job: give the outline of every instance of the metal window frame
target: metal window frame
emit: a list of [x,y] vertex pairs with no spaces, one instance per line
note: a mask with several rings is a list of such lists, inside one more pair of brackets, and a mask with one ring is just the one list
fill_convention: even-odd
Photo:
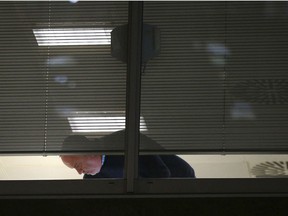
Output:
[[134,181],[138,175],[138,166],[139,144],[139,136],[140,114],[140,103],[141,81],[142,38],[143,9],[143,2],[130,2],[129,6],[128,31],[128,39],[127,68],[127,75],[126,108],[126,119],[125,154],[125,176],[127,180],[127,193],[134,193]]
[[287,184],[288,180],[284,178],[246,179],[141,179],[137,177],[138,158],[139,150],[139,124],[141,80],[141,35],[143,15],[143,2],[129,2],[129,21],[127,83],[127,93],[125,151],[126,156],[125,165],[125,179],[71,180],[56,180],[0,181],[0,198],[88,198],[107,197],[111,198],[116,197],[122,198],[131,197],[219,197],[236,196],[240,197],[255,196],[288,196],[288,191]]
[[263,179],[143,179],[134,181],[134,193],[127,192],[127,181],[118,179],[104,180],[52,180],[20,181],[0,181],[0,199],[12,198],[23,198],[27,199],[44,198],[51,198],[55,199],[68,198],[150,198],[156,197],[166,198],[171,197],[175,198],[184,197],[249,197],[253,196],[262,197],[287,197],[288,193],[287,183],[287,179],[281,178],[277,179],[271,178]]

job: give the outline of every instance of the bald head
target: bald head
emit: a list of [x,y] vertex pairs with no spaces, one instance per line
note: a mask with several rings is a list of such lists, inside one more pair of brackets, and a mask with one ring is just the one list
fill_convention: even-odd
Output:
[[86,174],[93,175],[97,174],[100,170],[102,166],[102,157],[99,155],[63,155],[61,156],[60,156],[64,164],[68,167],[74,169],[80,174]]

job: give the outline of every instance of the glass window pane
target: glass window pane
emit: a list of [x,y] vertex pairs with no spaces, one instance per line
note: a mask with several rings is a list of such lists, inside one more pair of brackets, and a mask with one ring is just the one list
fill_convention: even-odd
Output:
[[[142,72],[141,107],[141,115],[145,118],[147,129],[144,133],[159,143],[165,150],[215,150],[222,149],[223,141],[223,125],[224,107],[223,84],[224,79],[223,74],[223,65],[215,64],[211,61],[209,51],[210,47],[214,47],[225,50],[224,40],[225,30],[224,15],[223,11],[224,7],[224,2],[207,3],[203,2],[145,2],[144,7],[144,24],[152,25],[155,29],[153,37],[144,31],[144,41],[147,36],[147,41],[152,40],[151,44],[157,44],[150,49],[154,50],[158,47],[159,51],[146,64],[145,71]],[[143,46],[144,52],[147,46]],[[158,31],[159,36],[155,34]]]
[[[117,175],[106,176],[101,173],[96,177],[102,178],[107,177],[122,178],[124,166],[124,138],[126,101],[126,62],[119,58],[127,49],[123,41],[123,35],[119,34],[118,28],[128,23],[128,2],[66,1],[5,1],[0,3],[1,32],[0,37],[0,132],[0,152],[6,156],[0,157],[2,170],[0,180],[13,179],[77,179],[94,175],[94,170],[90,167],[95,164],[103,170],[114,156],[123,162],[117,166]],[[73,154],[73,161],[62,160],[72,168],[68,169],[58,156],[64,154],[66,158]],[[86,160],[76,164],[76,156]],[[9,156],[11,155],[26,155],[24,156]]]
[[247,149],[265,151],[272,151],[276,152],[287,151],[288,147],[287,142],[288,138],[287,131],[288,119],[287,110],[287,98],[288,94],[287,75],[288,30],[287,25],[288,18],[287,13],[284,8],[287,8],[287,2],[257,2],[252,3],[236,2],[227,4],[226,31],[226,42],[229,46],[230,52],[226,68],[226,83],[227,87],[226,108],[226,148],[234,150],[243,150]]
[[[32,153],[47,154],[52,154],[62,151],[62,143],[65,138],[72,135],[79,135],[84,136],[91,141],[125,128],[126,78],[126,63],[116,58],[111,49],[121,52],[121,46],[125,46],[117,40],[119,36],[114,33],[118,26],[127,25],[128,19],[128,2],[99,2],[95,1],[73,2],[66,1],[16,2],[0,2],[1,20],[0,44],[2,48],[0,59],[1,108],[0,115],[0,151],[7,154],[15,152],[26,154]],[[105,143],[105,139],[100,139],[95,148],[84,146],[79,143],[74,147],[70,147],[64,151],[110,151],[123,153],[124,147],[123,139],[115,143]],[[113,31],[116,39],[112,40]]]
[[151,59],[145,62],[142,77],[141,114],[145,119],[147,129],[144,133],[155,140],[166,150],[208,152],[269,152],[282,152],[288,150],[286,128],[288,120],[286,99],[287,95],[287,65],[286,56],[288,45],[287,13],[283,9],[286,3],[246,2],[145,2],[144,13],[144,25],[153,26],[153,32],[143,30],[144,43],[149,41],[152,46],[143,46],[144,52],[148,52]]
[[[279,168],[282,174],[274,174],[278,177],[285,176],[287,152],[287,91],[287,66],[288,37],[286,3],[279,2],[159,2],[144,2],[143,55],[143,62],[141,82],[141,116],[145,117],[146,130],[141,132],[158,143],[152,147],[147,146],[144,141],[140,139],[140,155],[150,154],[169,155],[178,154],[193,167],[197,177],[222,178],[271,177]],[[233,172],[233,163],[238,169],[243,170],[242,174]],[[214,173],[205,168],[210,166],[215,168]],[[219,163],[219,172],[215,167]],[[212,156],[208,153],[219,154]],[[272,153],[283,154],[277,156]],[[239,155],[228,155],[234,153]]]

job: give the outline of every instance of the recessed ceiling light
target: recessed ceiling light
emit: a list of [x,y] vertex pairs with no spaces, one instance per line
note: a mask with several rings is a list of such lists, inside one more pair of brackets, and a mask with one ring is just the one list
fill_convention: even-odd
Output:
[[43,29],[32,29],[39,46],[61,46],[82,45],[111,45],[111,34],[112,28],[47,28]]

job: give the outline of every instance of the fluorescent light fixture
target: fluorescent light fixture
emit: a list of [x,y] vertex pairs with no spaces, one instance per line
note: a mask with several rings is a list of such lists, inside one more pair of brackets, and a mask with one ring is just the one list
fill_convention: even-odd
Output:
[[32,29],[39,46],[61,46],[82,45],[111,45],[111,34],[112,28],[48,28],[44,29]]
[[[73,132],[81,133],[109,133],[125,129],[125,116],[92,116],[86,117],[80,116],[82,117],[68,117],[68,120],[71,128]],[[141,115],[140,120],[140,131],[147,131],[147,129],[145,121],[143,117]]]

